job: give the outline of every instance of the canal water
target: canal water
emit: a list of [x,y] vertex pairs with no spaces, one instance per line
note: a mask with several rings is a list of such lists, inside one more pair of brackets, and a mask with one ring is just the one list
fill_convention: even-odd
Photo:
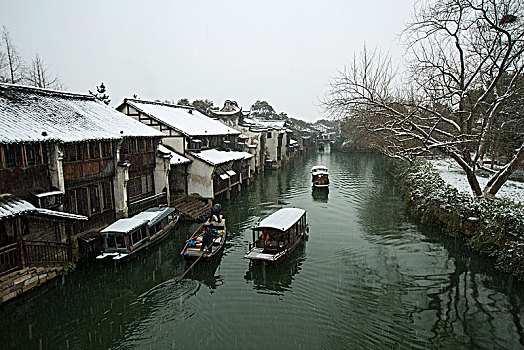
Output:
[[[220,198],[227,221],[229,239],[223,255],[211,262],[201,263],[179,285],[171,286],[188,266],[179,254],[185,239],[197,228],[196,224],[181,224],[169,238],[138,258],[125,264],[94,265],[82,268],[0,308],[0,348],[10,349],[261,349],[522,349],[524,345],[524,284],[492,268],[493,262],[472,252],[458,240],[446,237],[438,230],[422,226],[407,216],[401,198],[385,168],[384,160],[376,156],[334,153],[312,153],[296,159],[279,170],[258,176],[250,185],[232,193],[230,201]],[[256,222],[282,207],[300,207],[306,209],[310,228],[308,238],[287,261],[276,267],[253,266],[244,258],[251,236],[251,228]],[[310,168],[318,164],[329,166],[331,182],[329,191],[312,192],[310,181]]]

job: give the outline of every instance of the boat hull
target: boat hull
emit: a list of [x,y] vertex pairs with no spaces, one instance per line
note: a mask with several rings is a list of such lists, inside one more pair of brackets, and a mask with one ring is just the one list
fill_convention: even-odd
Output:
[[283,250],[279,252],[273,254],[269,253],[264,253],[262,248],[254,247],[243,257],[249,260],[256,265],[277,265],[281,263],[287,259],[296,249],[303,241],[305,236],[305,232],[303,232],[290,246]]

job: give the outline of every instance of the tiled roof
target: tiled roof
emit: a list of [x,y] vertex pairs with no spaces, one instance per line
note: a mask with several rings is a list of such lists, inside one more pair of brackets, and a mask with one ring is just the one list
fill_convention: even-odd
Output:
[[219,135],[239,135],[239,131],[229,127],[217,120],[208,117],[197,110],[190,107],[179,106],[158,102],[147,101],[134,99],[125,99],[123,105],[127,104],[157,121],[183,134],[191,137],[196,136]]
[[0,195],[0,220],[4,220],[21,215],[32,214],[39,214],[44,216],[53,217],[64,219],[81,220],[85,220],[89,219],[86,216],[80,215],[40,208],[37,208],[30,203],[26,201],[9,194]]
[[169,149],[163,145],[159,145],[158,150],[162,153],[171,155],[170,164],[173,165],[178,165],[191,163],[191,160]]
[[158,137],[166,136],[164,134],[133,119],[100,102],[90,95],[70,93],[24,86],[7,84],[0,84],[0,143],[35,142],[53,141],[58,142],[73,142],[89,140],[118,139],[127,136]]
[[222,151],[214,149],[208,149],[210,150],[205,150],[198,153],[193,152],[189,152],[192,156],[212,165],[218,165],[232,161],[237,160],[253,158],[252,154],[246,152],[232,151]]

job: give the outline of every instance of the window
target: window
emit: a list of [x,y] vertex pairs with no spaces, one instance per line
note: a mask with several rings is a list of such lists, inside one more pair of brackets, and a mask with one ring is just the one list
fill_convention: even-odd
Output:
[[13,167],[16,165],[16,156],[15,149],[16,145],[12,145],[8,144],[4,146],[4,150],[5,164],[6,168]]
[[120,234],[116,235],[115,234],[116,248],[126,248],[125,239],[124,235]]
[[77,155],[75,145],[68,145],[64,146],[64,159],[67,161],[76,161],[77,159]]
[[67,191],[66,194],[68,209],[68,211],[74,213],[78,213],[75,191]]
[[87,191],[87,188],[76,188],[75,191],[76,199],[77,213],[80,214],[84,215],[88,215]]
[[131,244],[134,245],[135,245],[142,240],[141,234],[141,230],[136,230],[132,232],[131,236],[132,240]]
[[110,157],[111,155],[111,143],[109,142],[105,142],[103,143],[102,144],[102,157]]
[[153,178],[152,174],[147,174],[138,176],[131,178],[128,182],[128,186],[127,188],[128,192],[128,196],[131,200],[142,197],[142,196],[152,194],[154,191],[153,182]]
[[93,185],[89,186],[90,207],[90,212],[91,214],[95,213],[100,212],[100,193],[98,183],[97,185]]
[[270,139],[268,138],[272,138],[272,133],[270,132],[267,133],[267,138]]
[[116,248],[116,244],[115,237],[111,235],[108,235],[106,238],[106,242],[107,248]]
[[66,208],[68,212],[86,215],[90,215],[102,212],[103,211],[113,209],[112,195],[111,182],[102,182],[83,187],[82,187],[66,191]]
[[76,159],[78,160],[82,160],[87,158],[87,146],[84,142],[84,144],[77,144],[76,147],[76,152],[77,154]]
[[34,146],[32,145],[26,145],[25,148],[26,152],[26,156],[28,165],[33,165],[37,162],[36,161]]
[[90,142],[89,145],[89,155],[91,159],[96,159],[100,157],[100,153],[99,144],[96,142]]
[[145,148],[145,144],[143,139],[139,139],[138,141],[137,139],[138,148],[138,152],[143,152]]
[[111,209],[112,207],[112,200],[111,183],[109,182],[105,182],[101,184],[102,190],[101,194],[102,196],[102,202],[103,210]]

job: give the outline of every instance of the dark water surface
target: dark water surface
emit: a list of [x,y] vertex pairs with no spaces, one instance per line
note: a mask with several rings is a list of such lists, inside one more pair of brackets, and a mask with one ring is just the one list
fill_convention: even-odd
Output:
[[[230,201],[220,198],[228,224],[229,240],[224,253],[214,261],[198,265],[179,286],[170,286],[187,267],[179,255],[183,242],[197,225],[183,224],[165,241],[137,259],[122,265],[95,265],[53,282],[0,308],[0,348],[13,349],[231,349],[288,349],[522,349],[524,345],[524,284],[493,269],[492,263],[469,251],[460,241],[445,237],[436,230],[421,226],[406,216],[402,201],[385,169],[382,158],[334,153],[315,153],[295,160],[278,171],[259,176],[249,186],[233,192]],[[285,205],[306,208],[310,227],[309,238],[281,266],[271,267],[252,266],[243,258],[251,238],[251,225]],[[318,163],[328,166],[332,177],[329,193],[311,191],[309,169]]]

